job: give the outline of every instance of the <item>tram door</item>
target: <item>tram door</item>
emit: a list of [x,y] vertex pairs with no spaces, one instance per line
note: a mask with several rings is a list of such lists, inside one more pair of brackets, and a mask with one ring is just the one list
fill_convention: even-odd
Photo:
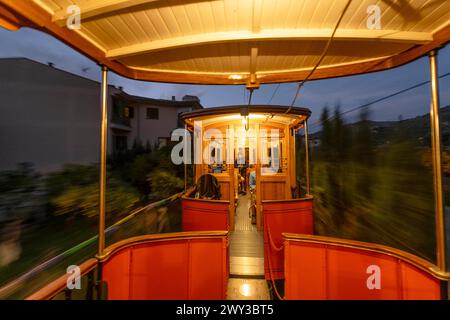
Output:
[[256,153],[255,142],[252,141],[252,137],[250,132],[246,132],[244,136],[237,139],[237,143],[235,147],[235,177],[236,197],[240,199],[239,203],[245,206],[245,211],[254,213],[249,216],[247,212],[246,216],[251,220],[252,224],[256,225]]

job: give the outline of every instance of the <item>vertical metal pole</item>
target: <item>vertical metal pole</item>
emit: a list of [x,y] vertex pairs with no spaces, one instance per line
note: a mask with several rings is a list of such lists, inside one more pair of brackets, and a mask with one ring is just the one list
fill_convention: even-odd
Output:
[[310,195],[310,182],[309,163],[309,148],[308,131],[308,127],[307,120],[305,120],[304,123],[305,143],[305,160],[306,180],[306,194],[309,195]]
[[433,50],[429,54],[430,67],[431,85],[431,103],[430,114],[431,126],[432,148],[434,183],[435,216],[436,238],[437,265],[441,271],[446,271],[445,242],[445,220],[443,202],[442,177],[441,164],[441,139],[440,134],[439,105],[438,71],[437,64],[437,52]]
[[104,251],[105,245],[105,219],[106,197],[106,168],[107,146],[108,122],[108,109],[107,111],[108,103],[108,85],[107,81],[108,71],[107,67],[102,66],[102,76],[101,99],[101,144],[100,167],[100,183],[99,216],[99,231],[98,254],[99,257],[102,257]]
[[191,140],[191,147],[190,145],[191,151],[191,157],[192,175],[192,186],[195,186],[197,181],[196,180],[196,173],[195,154],[195,149],[194,144],[196,143],[195,140],[195,135],[193,127],[191,132],[190,130]]
[[186,155],[188,154],[187,151],[188,144],[187,143],[187,135],[188,129],[187,124],[185,124],[184,139],[183,157],[184,167],[184,191],[186,194],[187,190],[187,160],[188,160]]
[[292,129],[293,135],[293,146],[290,147],[293,148],[294,156],[293,160],[293,164],[290,165],[293,167],[295,185],[295,189],[300,188],[299,184],[298,186],[297,183],[297,154],[296,145],[297,131],[296,129]]

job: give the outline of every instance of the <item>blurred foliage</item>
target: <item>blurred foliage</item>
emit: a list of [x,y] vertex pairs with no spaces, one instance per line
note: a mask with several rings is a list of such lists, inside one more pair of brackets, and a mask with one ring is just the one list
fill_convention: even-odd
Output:
[[[183,166],[177,166],[173,164],[170,158],[171,147],[156,148],[144,147],[135,141],[132,149],[122,152],[111,157],[108,161],[107,204],[107,213],[127,212],[139,203],[143,204],[151,200],[159,200],[179,192],[185,186],[182,178],[184,174]],[[98,187],[99,175],[97,166],[68,164],[60,171],[49,174],[45,179],[51,210],[56,215],[70,214],[91,217],[97,215],[98,205]]]
[[[94,217],[98,215],[99,205],[99,183],[93,183],[86,185],[73,185],[68,187],[59,195],[50,200],[55,209],[54,214],[59,215],[69,214],[72,215],[82,215],[88,217]],[[109,179],[107,184],[106,211],[107,217],[111,217],[111,215],[122,215],[130,212],[135,207],[139,200],[139,194],[135,189],[121,181],[113,179]]]
[[68,189],[74,186],[82,187],[83,186],[88,186],[94,183],[98,183],[99,179],[99,171],[97,167],[93,166],[74,164],[65,164],[62,170],[60,171],[49,173],[45,179],[46,189],[49,196],[51,198],[58,196],[63,192]]
[[[34,170],[31,164],[20,164],[16,170],[0,172],[0,221],[16,219],[20,217],[27,219],[36,213],[38,207],[42,207],[41,211],[49,217],[56,216],[82,216],[90,218],[98,215],[99,173],[98,166],[93,165],[65,164],[61,170],[42,176]],[[184,189],[184,167],[174,165],[170,159],[171,147],[153,148],[148,144],[144,147],[135,141],[131,149],[108,159],[107,196],[107,213],[117,215],[128,212],[138,205],[168,197]]]
[[320,143],[313,151],[311,180],[315,202],[316,231],[318,234],[384,244],[414,253],[435,262],[434,211],[432,169],[425,159],[429,149],[405,138],[400,125],[390,127],[391,135],[384,142],[375,137],[369,121],[370,113],[368,109],[361,110],[359,122],[346,126],[340,116],[339,107],[335,109],[334,115],[330,116],[329,110],[325,107],[321,116],[322,128],[320,135]]
[[[21,164],[17,169],[0,172],[0,286],[35,266],[58,255],[97,234],[97,219],[99,203],[99,170],[97,165],[66,164],[61,170],[41,176],[28,164]],[[158,148],[143,147],[136,143],[130,151],[108,158],[106,201],[106,225],[109,226],[128,214],[135,208],[172,195],[183,189],[184,166],[174,166],[170,159],[170,148]],[[181,231],[181,211],[179,200],[177,206],[172,204],[135,217],[122,226],[110,240],[141,234],[157,232]],[[63,267],[66,263],[77,264],[96,254],[95,244],[68,257],[63,262],[48,270],[44,270],[24,284],[14,288],[10,297],[22,298],[46,284],[50,280],[66,271]]]
[[[141,194],[141,200],[146,201],[157,199],[161,199],[163,194],[169,196],[179,191],[177,187],[172,187],[179,185],[175,178],[184,180],[184,166],[172,164],[171,155],[172,148],[168,146],[160,148],[153,148],[151,152],[137,153],[132,161],[122,163],[114,161],[112,165],[115,171],[119,173],[124,180],[130,182]],[[153,180],[149,180],[149,175],[158,173],[162,172],[159,177],[155,176]],[[188,170],[188,181],[192,180],[192,170]],[[177,190],[173,193],[169,194],[160,189]]]
[[16,170],[12,170],[0,172],[0,192],[3,193],[8,192],[14,190],[20,190],[24,192],[30,192],[34,191],[37,187],[37,185],[40,175],[34,170],[32,165],[28,163],[22,163],[18,165]]
[[184,188],[184,180],[175,176],[173,173],[167,171],[159,170],[155,171],[148,175],[148,180],[152,191],[152,196],[158,199],[163,199],[182,191]]
[[45,200],[40,189],[40,176],[33,168],[31,164],[26,163],[22,163],[18,165],[16,170],[11,170],[0,172],[0,222],[21,219],[27,219],[32,218],[34,213],[37,214],[43,212],[43,204]]
[[[82,165],[76,164],[66,164],[61,171],[53,172],[49,174],[45,179],[45,184],[48,196],[48,203],[49,211],[55,216],[78,216],[93,217],[98,214],[99,192],[99,171],[97,166]],[[132,203],[136,202],[135,192],[121,182],[114,179],[109,178],[107,182],[107,213],[117,213],[130,206],[130,203],[125,198],[129,196]]]

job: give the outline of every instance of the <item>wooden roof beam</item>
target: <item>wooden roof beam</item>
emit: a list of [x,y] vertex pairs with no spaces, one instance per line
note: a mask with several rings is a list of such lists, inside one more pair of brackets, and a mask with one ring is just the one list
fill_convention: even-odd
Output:
[[[130,56],[143,54],[175,48],[209,44],[242,41],[297,40],[328,40],[332,31],[331,29],[264,29],[257,33],[250,31],[221,32],[192,35],[152,41],[132,45],[110,50],[106,54],[107,58],[114,59],[118,59]],[[433,40],[432,34],[423,32],[415,32],[391,30],[341,29],[336,32],[334,39],[335,41],[350,40],[375,40],[400,43],[423,44],[427,43]]]
[[251,48],[250,59],[250,76],[247,83],[247,89],[254,90],[254,89],[258,89],[260,85],[258,82],[256,73],[257,69],[257,65],[258,49],[257,47],[253,47]]
[[0,27],[4,28],[11,31],[15,31],[21,28],[21,27],[24,22],[20,20],[17,16],[8,10],[4,5],[0,3]]
[[[87,2],[84,4],[80,4],[79,6],[81,13],[81,19],[93,19],[96,17],[103,15],[111,14],[117,11],[128,8],[146,4],[151,2],[162,1],[160,0],[104,0],[102,1]],[[71,12],[67,13],[67,8],[63,8],[62,10],[55,12],[51,20],[61,26],[66,24],[67,19],[71,16]]]

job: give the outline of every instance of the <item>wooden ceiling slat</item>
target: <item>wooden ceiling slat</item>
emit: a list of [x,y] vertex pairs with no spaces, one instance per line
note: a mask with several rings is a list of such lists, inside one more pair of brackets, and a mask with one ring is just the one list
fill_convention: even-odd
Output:
[[[279,29],[275,30],[263,30],[257,34],[250,31],[232,32],[205,33],[179,37],[169,38],[161,40],[122,46],[116,49],[112,49],[106,53],[107,57],[114,59],[118,59],[127,56],[145,54],[151,52],[183,47],[217,43],[234,42],[240,42],[254,40],[263,41],[273,41],[279,39],[299,41],[327,40],[332,32],[332,29]],[[432,40],[432,35],[427,33],[417,32],[404,32],[392,30],[347,30],[341,29],[335,33],[334,42],[352,40],[359,41],[372,40],[375,38],[377,42],[390,42],[419,44],[426,43]]]
[[[84,3],[83,6],[80,2],[79,6],[81,10],[84,19],[91,19],[99,16],[106,15],[122,10],[127,8],[134,7],[148,3],[159,1],[162,0],[102,0],[100,1],[89,1]],[[66,21],[70,15],[66,9],[69,4],[62,6],[61,10],[57,11],[53,16],[52,21],[60,25],[64,25]]]

